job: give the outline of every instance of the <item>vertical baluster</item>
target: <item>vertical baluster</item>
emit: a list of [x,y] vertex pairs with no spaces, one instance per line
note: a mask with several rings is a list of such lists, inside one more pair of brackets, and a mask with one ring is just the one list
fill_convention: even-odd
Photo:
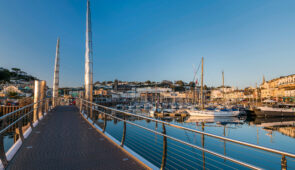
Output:
[[[165,169],[166,162],[167,152],[167,138],[166,136],[163,136],[163,152],[162,157],[161,170]],[[161,132],[165,135],[166,135],[166,129],[164,123],[162,124],[162,128],[163,132]]]
[[[201,143],[203,148],[205,148],[205,136],[203,133],[201,136]],[[206,152],[202,151],[203,163],[203,169],[205,170],[206,168],[205,169],[206,166],[205,157],[205,153]],[[203,121],[202,124],[202,131],[204,132],[205,123]]]
[[124,119],[123,132],[121,143],[121,147],[123,147],[125,141],[126,131],[126,116],[124,113]]
[[105,113],[104,111],[104,123],[103,132],[104,134],[107,124],[107,115],[105,114],[106,110],[107,109],[104,109]]
[[287,168],[287,161],[285,155],[282,155],[281,162],[281,168],[282,170],[286,170]]
[[88,101],[85,101],[85,105],[86,109],[84,110],[86,110],[87,120],[89,117],[89,106]]
[[[6,166],[7,168],[8,163],[4,147],[4,131],[1,135],[0,133],[0,158],[5,169]],[[1,122],[2,126],[1,124],[2,127],[0,128],[3,129],[5,128],[7,123],[7,119],[5,117]]]
[[82,112],[82,106],[83,102],[81,98],[79,100],[80,112]]
[[31,112],[29,115],[30,126],[33,131],[34,126],[33,128],[34,113],[34,106],[31,106],[29,112]]
[[93,125],[94,125],[98,118],[98,112],[95,108],[95,110],[93,110]]
[[38,121],[40,121],[39,116],[40,102],[40,100],[37,104],[36,113],[37,111],[36,117]]
[[49,107],[50,99],[47,99],[47,108],[46,112],[48,113],[49,111]]
[[18,125],[19,133],[22,143],[24,140],[24,138],[22,128],[23,124],[23,120],[19,120]]
[[93,105],[91,100],[89,104],[90,108],[89,113],[91,120],[93,120]]

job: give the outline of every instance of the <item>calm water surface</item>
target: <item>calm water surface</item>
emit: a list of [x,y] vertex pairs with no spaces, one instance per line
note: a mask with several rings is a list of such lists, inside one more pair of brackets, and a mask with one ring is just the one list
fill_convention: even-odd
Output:
[[[295,118],[278,118],[266,119],[254,118],[250,119],[242,118],[209,118],[187,117],[189,118],[175,120],[175,119],[165,120],[172,123],[221,136],[275,149],[292,153],[295,153]],[[166,126],[166,131],[167,135],[180,139],[187,142],[210,150],[251,164],[260,167],[268,169],[280,169],[281,165],[281,156],[263,151],[247,147],[206,136]],[[204,167],[210,169],[216,169],[220,168],[225,169],[247,169],[236,164],[209,154],[175,141],[168,139],[167,146],[167,153],[166,168],[173,169],[203,169]],[[126,145],[158,167],[161,166],[163,147],[163,137],[134,126],[127,124],[127,130]],[[106,131],[120,141],[122,136],[123,123],[112,120],[108,120]],[[149,122],[142,120],[131,119],[133,123],[144,126],[162,133],[162,126],[153,122]],[[287,159],[287,164],[289,169],[295,169],[295,159]],[[102,126],[102,121],[97,123]]]

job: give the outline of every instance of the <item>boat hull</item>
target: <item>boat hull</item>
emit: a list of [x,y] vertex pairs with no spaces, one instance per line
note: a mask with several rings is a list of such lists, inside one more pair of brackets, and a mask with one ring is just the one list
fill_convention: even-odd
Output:
[[257,110],[254,110],[254,115],[258,117],[295,117],[295,112],[291,112],[277,111],[267,111],[259,109],[255,109]]
[[209,117],[234,117],[239,115],[240,114],[239,111],[213,111],[197,110],[187,110],[188,114],[191,116]]

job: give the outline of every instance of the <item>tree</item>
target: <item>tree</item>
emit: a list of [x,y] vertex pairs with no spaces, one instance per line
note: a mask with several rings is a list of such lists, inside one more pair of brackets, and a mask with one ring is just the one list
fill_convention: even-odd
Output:
[[172,82],[167,80],[163,80],[160,85],[162,87],[170,87],[174,84]]
[[191,81],[189,84],[190,90],[193,90],[196,84],[194,84],[196,83]]
[[7,93],[8,98],[16,98],[14,99],[18,98],[18,93],[14,92],[8,92],[8,95]]
[[12,71],[9,70],[1,67],[0,70],[0,81],[5,82],[9,82],[12,77],[18,80],[21,79],[27,81],[37,80],[37,78],[31,75],[29,75],[25,72],[18,68],[13,68],[11,69]]
[[20,78],[19,77],[19,72],[22,70],[18,68],[13,68],[11,69],[12,71],[11,70],[12,75],[11,73],[12,77]]
[[94,85],[99,84],[100,84],[100,81],[96,81],[94,84]]
[[22,69],[16,68],[12,68],[11,70],[17,73],[19,73],[21,70]]
[[174,83],[176,84],[180,87],[183,87],[184,86],[184,82],[181,80],[179,80]]
[[11,81],[10,80],[11,75],[9,70],[8,69],[0,68],[0,81],[7,82]]

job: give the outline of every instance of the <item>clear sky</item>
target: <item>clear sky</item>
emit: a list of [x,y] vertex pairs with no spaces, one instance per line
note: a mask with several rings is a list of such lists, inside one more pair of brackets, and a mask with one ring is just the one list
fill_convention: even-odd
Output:
[[[256,82],[260,84],[264,74],[267,80],[280,76],[294,73],[295,57],[295,0],[275,0],[129,0],[91,0],[94,58],[94,81],[115,80],[144,81],[178,80],[191,81],[193,77],[193,64],[198,65],[203,55],[205,59],[205,65],[204,69],[205,83],[210,86],[221,86],[221,70],[225,71],[225,84],[237,87],[255,86]],[[84,78],[86,0],[0,0],[0,66],[5,68],[18,67],[41,79],[47,80],[49,86],[52,86],[55,50],[57,37],[60,36],[61,41],[60,54],[60,80],[61,86],[78,86],[82,85]]]

